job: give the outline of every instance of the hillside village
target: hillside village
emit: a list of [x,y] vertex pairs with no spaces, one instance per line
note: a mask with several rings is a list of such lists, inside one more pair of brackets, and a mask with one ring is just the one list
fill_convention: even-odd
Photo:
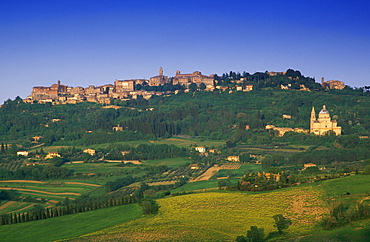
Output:
[[112,99],[128,100],[129,99],[137,99],[139,95],[145,99],[149,99],[154,95],[163,95],[168,92],[158,91],[154,91],[138,90],[138,85],[154,87],[169,84],[176,85],[187,90],[192,83],[196,84],[198,86],[205,85],[207,91],[214,91],[214,75],[207,76],[198,71],[196,71],[190,74],[180,74],[180,71],[177,71],[175,76],[170,78],[163,75],[163,69],[160,67],[159,75],[151,77],[149,80],[143,79],[115,80],[114,84],[110,84],[99,86],[90,86],[86,88],[80,87],[71,87],[64,85],[59,82],[49,87],[42,86],[33,88],[31,96],[26,98],[25,102],[31,103],[35,102],[42,103],[50,102],[54,104],[72,104],[85,101],[90,102],[95,102],[109,105]]
[[[160,96],[172,93],[177,94],[181,89],[185,92],[189,92],[191,88],[195,88],[205,91],[213,91],[217,90],[230,92],[235,91],[243,91],[247,92],[253,90],[254,86],[254,82],[248,77],[243,77],[239,74],[234,76],[232,74],[228,77],[230,86],[220,82],[221,78],[214,74],[208,76],[202,74],[199,70],[189,74],[182,74],[177,70],[175,76],[171,77],[163,75],[163,68],[160,68],[157,76],[153,76],[149,80],[143,79],[115,80],[113,84],[108,84],[100,86],[74,87],[64,85],[59,81],[49,87],[41,86],[33,87],[31,95],[26,98],[23,102],[30,103],[75,104],[81,102],[93,102],[105,104],[110,104],[112,100],[116,99],[123,100],[136,99],[139,97],[149,100],[152,96]],[[268,78],[274,79],[281,77],[287,77],[292,81],[301,79],[300,73],[296,76],[286,76],[287,72],[266,72],[260,77],[255,74],[259,81]],[[335,80],[325,81],[322,77],[321,86],[325,89],[343,89],[345,86],[344,82]],[[293,89],[292,83],[277,84],[278,88],[285,90]],[[311,91],[309,87],[306,87],[304,83],[300,83],[296,89],[303,91]],[[165,85],[171,85],[172,89],[165,91],[160,91],[160,87]]]

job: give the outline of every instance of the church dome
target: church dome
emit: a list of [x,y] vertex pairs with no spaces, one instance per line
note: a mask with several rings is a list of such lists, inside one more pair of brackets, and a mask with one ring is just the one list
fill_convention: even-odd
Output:
[[327,110],[325,105],[324,104],[323,109],[318,113],[321,114],[329,114],[328,110]]

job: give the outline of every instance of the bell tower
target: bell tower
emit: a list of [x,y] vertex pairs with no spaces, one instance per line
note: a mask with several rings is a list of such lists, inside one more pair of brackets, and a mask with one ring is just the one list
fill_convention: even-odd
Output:
[[310,133],[314,132],[313,131],[313,124],[316,120],[316,116],[314,107],[312,107],[312,109],[310,119]]

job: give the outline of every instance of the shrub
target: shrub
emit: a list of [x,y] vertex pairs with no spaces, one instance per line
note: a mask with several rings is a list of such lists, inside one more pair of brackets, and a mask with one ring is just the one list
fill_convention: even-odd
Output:
[[139,204],[142,208],[143,213],[146,214],[154,214],[158,212],[159,208],[159,206],[155,200],[151,199],[144,199],[140,201]]

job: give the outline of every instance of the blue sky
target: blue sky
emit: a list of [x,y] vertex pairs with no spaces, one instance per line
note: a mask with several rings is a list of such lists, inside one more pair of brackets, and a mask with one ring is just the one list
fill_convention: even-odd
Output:
[[32,86],[49,86],[60,80],[64,85],[75,86],[101,85],[111,83],[116,79],[147,78],[157,75],[159,67],[163,67],[165,75],[174,76],[177,69],[186,74],[197,70],[207,75],[232,71],[247,72],[253,73],[259,71],[284,71],[290,68],[301,71],[304,76],[315,77],[318,83],[323,76],[327,80],[340,80],[353,87],[370,86],[370,4],[365,1],[300,1],[253,1],[181,0],[163,1],[159,0],[135,1],[73,1],[41,0],[37,1],[3,0],[0,5],[0,102],[19,95],[23,98],[31,94]]

